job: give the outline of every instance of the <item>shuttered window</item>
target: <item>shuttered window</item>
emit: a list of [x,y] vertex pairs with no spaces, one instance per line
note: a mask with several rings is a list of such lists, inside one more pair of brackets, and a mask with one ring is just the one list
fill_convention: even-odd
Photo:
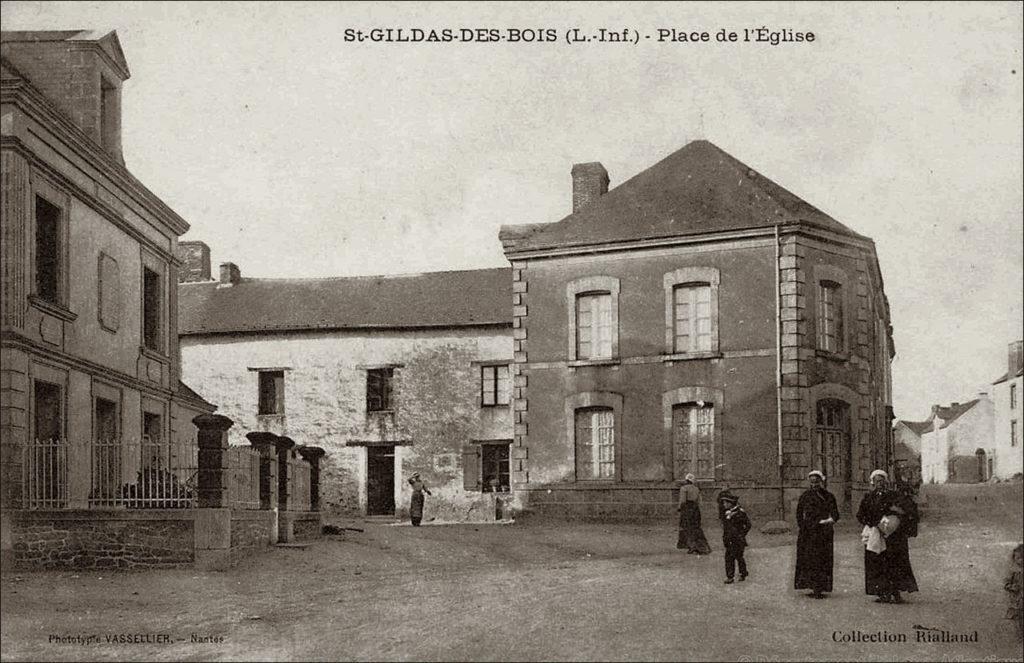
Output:
[[258,414],[262,415],[277,414],[284,414],[284,371],[259,371],[259,391]]
[[673,429],[674,469],[676,478],[681,479],[688,473],[693,473],[697,479],[715,479],[714,466],[715,412],[712,404],[702,403],[686,403],[672,407]]
[[614,411],[606,408],[577,409],[575,416],[576,460],[576,479],[596,479],[613,480],[616,476]]

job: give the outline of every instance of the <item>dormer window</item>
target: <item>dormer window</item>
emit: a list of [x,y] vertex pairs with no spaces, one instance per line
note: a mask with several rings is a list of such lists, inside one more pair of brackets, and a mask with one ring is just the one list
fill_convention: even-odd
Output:
[[119,91],[116,85],[112,84],[105,78],[101,78],[100,91],[100,113],[99,124],[100,144],[107,152],[118,154],[120,150],[120,144]]

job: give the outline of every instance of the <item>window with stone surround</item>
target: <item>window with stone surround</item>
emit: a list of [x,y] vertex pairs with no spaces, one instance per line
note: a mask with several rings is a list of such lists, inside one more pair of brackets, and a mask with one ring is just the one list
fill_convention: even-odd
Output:
[[64,305],[63,276],[64,268],[64,213],[63,209],[46,198],[37,194],[35,200],[35,273],[34,294],[42,300],[57,305]]
[[575,435],[576,479],[581,480],[612,480],[616,479],[615,426],[615,414],[611,408],[586,408],[575,411]]
[[719,353],[718,310],[720,275],[719,269],[708,267],[686,267],[666,273],[663,278],[665,298],[665,354],[681,358],[706,356]]
[[672,423],[675,478],[683,478],[688,473],[692,473],[697,479],[713,480],[715,476],[715,412],[713,404],[700,401],[695,403],[676,404],[672,410]]
[[101,327],[112,332],[117,332],[119,327],[121,307],[121,293],[119,265],[113,257],[101,252],[98,263],[98,317]]
[[506,363],[499,365],[480,365],[481,377],[481,406],[493,406],[508,405],[510,401],[511,388],[511,382],[509,374],[509,367]]
[[570,361],[595,362],[614,360],[618,358],[618,337],[619,279],[605,276],[593,276],[574,280],[566,285],[566,301],[568,313],[568,355]]
[[841,284],[831,280],[821,280],[818,284],[817,341],[817,346],[820,350],[841,355],[845,350],[844,319],[843,292]]
[[366,404],[367,412],[389,411],[393,409],[393,382],[394,372],[392,367],[367,369],[367,381]]
[[160,273],[148,267],[143,267],[143,339],[145,348],[157,352],[163,352],[163,336],[162,331],[163,317],[163,281]]
[[850,447],[849,432],[849,404],[837,399],[823,399],[816,402],[816,423],[812,448],[812,469],[821,471],[828,477],[840,481],[846,480],[846,458]]
[[285,413],[284,393],[285,393],[284,370],[259,370],[258,375],[258,415],[279,415]]
[[1018,446],[1019,441],[1019,437],[1018,420],[1011,420],[1010,425],[1010,446],[1014,447]]

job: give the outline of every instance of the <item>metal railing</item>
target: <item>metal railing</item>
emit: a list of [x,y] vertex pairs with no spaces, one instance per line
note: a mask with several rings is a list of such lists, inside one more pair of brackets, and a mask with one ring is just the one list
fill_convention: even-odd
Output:
[[289,458],[288,463],[288,510],[293,511],[309,511],[311,507],[311,499],[310,485],[311,469],[309,463],[303,459]]
[[231,508],[257,510],[261,508],[260,489],[260,453],[251,447],[228,447],[227,454],[228,482],[228,503]]
[[154,441],[145,436],[140,440],[90,440],[83,443],[69,443],[65,440],[37,440],[26,445],[24,453],[23,507],[29,509],[100,508],[193,508],[196,504],[196,482],[198,474],[198,452],[195,440],[172,442]]

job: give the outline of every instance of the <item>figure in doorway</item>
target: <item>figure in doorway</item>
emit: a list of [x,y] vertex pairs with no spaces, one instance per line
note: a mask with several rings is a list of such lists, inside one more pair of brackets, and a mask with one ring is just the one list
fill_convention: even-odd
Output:
[[700,492],[695,483],[695,478],[693,474],[686,474],[683,482],[680,488],[678,510],[680,514],[677,548],[681,549],[685,547],[688,554],[695,554],[702,555],[710,553],[710,547],[703,532],[701,525],[701,515],[699,506]]

